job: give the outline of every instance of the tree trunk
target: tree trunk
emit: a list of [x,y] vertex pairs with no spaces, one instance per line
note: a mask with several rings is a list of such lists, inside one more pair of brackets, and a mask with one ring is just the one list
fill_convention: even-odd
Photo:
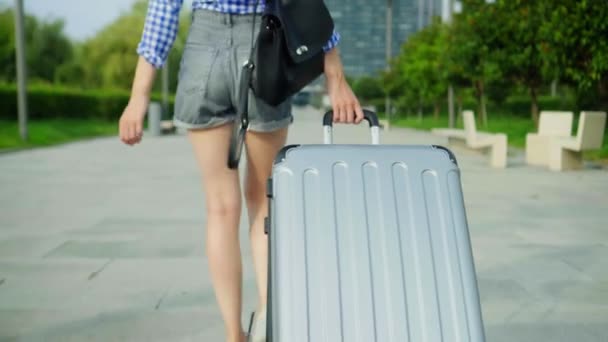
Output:
[[531,105],[531,109],[532,119],[536,127],[538,128],[538,117],[539,113],[537,112],[539,111],[538,107],[537,90],[535,87],[530,87]]
[[434,118],[435,120],[439,120],[440,112],[440,106],[439,102],[435,102],[434,107]]
[[449,83],[448,90],[448,127],[453,129],[456,125],[455,115],[454,110],[454,88],[451,83],[450,85]]
[[598,91],[600,106],[602,106],[598,109],[605,111],[608,110],[608,76],[603,78],[598,81]]
[[458,123],[461,117],[461,115],[463,108],[463,100],[462,95],[458,95],[460,96],[457,96],[457,111],[455,116],[455,120],[458,126]]
[[485,93],[484,84],[483,80],[479,80],[475,82],[476,87],[476,91],[478,96],[479,110],[478,108],[479,114],[481,118],[481,123],[483,127],[487,127],[487,111],[485,99]]
[[483,127],[487,127],[488,122],[487,111],[486,103],[485,99],[485,95],[482,94],[481,97],[481,109],[482,123]]
[[423,117],[423,113],[422,104],[423,103],[419,102],[418,111],[418,120],[421,121],[422,121]]

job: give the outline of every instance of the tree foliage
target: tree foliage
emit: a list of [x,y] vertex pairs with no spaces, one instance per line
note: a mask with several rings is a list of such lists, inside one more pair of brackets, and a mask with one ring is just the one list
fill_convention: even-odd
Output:
[[552,0],[551,5],[545,4],[547,13],[542,30],[542,34],[546,40],[542,48],[543,56],[548,62],[548,68],[555,73],[559,79],[576,87],[583,105],[588,105],[596,101],[600,101],[608,108],[608,5],[605,1],[585,0]]
[[402,47],[401,53],[394,61],[390,73],[384,76],[385,92],[398,96],[397,105],[401,107],[417,108],[421,112],[422,108],[433,107],[435,115],[439,115],[440,97],[445,94],[447,87],[447,80],[446,61],[443,57],[446,51],[447,32],[445,27],[436,19],[430,26],[410,38]]
[[[28,75],[30,79],[53,83],[55,70],[61,65],[69,62],[73,57],[73,49],[72,44],[63,31],[65,26],[62,20],[47,22],[40,21],[32,16],[26,15],[24,19],[25,38]],[[7,82],[12,82],[16,79],[15,34],[14,28],[15,24],[13,11],[9,9],[0,12],[0,80]]]
[[353,81],[351,86],[353,90],[362,101],[367,101],[380,98],[384,96],[384,91],[379,78],[369,77],[363,77]]
[[485,105],[487,97],[494,103],[502,103],[511,95],[523,89],[531,99],[530,117],[537,122],[539,109],[538,96],[554,79],[578,89],[579,103],[586,105],[587,109],[608,106],[608,7],[604,1],[584,0],[498,0],[491,2],[483,0],[462,0],[462,12],[454,16],[452,23],[448,24],[436,22],[410,37],[394,61],[391,72],[383,76],[386,91],[400,104],[410,108],[417,102],[423,105],[443,100],[448,82],[461,90],[456,92],[457,98],[461,98],[462,89],[471,89],[477,101],[483,124],[486,120]]
[[[366,102],[374,102],[389,94],[400,112],[433,110],[437,114],[444,101],[448,84],[455,86],[457,102],[463,103],[463,93],[472,93],[477,101],[477,111],[482,117],[482,125],[486,120],[486,99],[495,104],[501,103],[516,92],[525,91],[532,100],[530,115],[535,120],[540,109],[536,99],[554,79],[576,90],[579,105],[589,109],[608,109],[608,7],[604,0],[498,0],[491,2],[484,0],[461,0],[462,13],[455,15],[450,25],[434,20],[428,27],[409,37],[392,63],[391,71],[380,76],[351,81],[354,91]],[[92,38],[82,43],[71,42],[65,35],[63,21],[45,22],[29,15],[25,19],[27,54],[30,80],[89,88],[109,88],[130,89],[137,58],[135,50],[141,36],[148,2],[142,0]],[[14,21],[12,9],[0,10],[0,81],[14,82],[16,73]],[[175,91],[179,65],[188,26],[187,13],[183,13],[180,22],[180,31],[169,58],[170,90]],[[160,80],[158,76],[155,90],[159,90]]]
[[[75,63],[66,67],[62,72],[63,79],[69,81],[72,75],[83,75],[82,81],[87,88],[114,88],[129,89],[133,80],[137,58],[136,52],[137,46],[141,38],[147,8],[147,4],[144,0],[135,4],[130,12],[122,15],[91,39],[83,43],[79,51],[79,57]],[[170,89],[176,89],[176,77],[179,66],[179,60],[187,32],[188,23],[184,14],[180,21],[180,28],[168,60],[169,74],[172,76],[170,80]],[[157,77],[157,90],[160,85],[160,77]]]
[[532,103],[531,113],[533,121],[538,123],[538,114],[539,110],[537,100],[541,86],[551,81],[558,72],[548,64],[553,51],[547,48],[547,37],[543,35],[543,25],[545,25],[548,12],[553,10],[553,6],[546,0],[539,1],[521,0],[502,0],[497,2],[497,8],[502,13],[511,15],[503,15],[503,20],[499,21],[504,30],[500,38],[505,52],[505,57],[501,66],[506,76],[515,82],[524,86],[528,89]]
[[9,81],[13,81],[15,78],[16,69],[15,64],[15,44],[14,19],[11,10],[5,10],[0,13],[0,80]]
[[[147,1],[138,1],[131,9],[104,28],[94,37],[81,43],[72,42],[65,36],[63,21],[42,22],[34,17],[26,16],[25,26],[28,64],[28,75],[30,79],[66,85],[75,85],[82,88],[108,88],[129,89],[133,79],[137,59],[136,48],[141,38],[147,7]],[[8,9],[0,13],[0,80],[11,82],[15,81],[16,71],[15,65],[14,20],[12,10]],[[180,58],[188,27],[187,13],[182,14],[179,33],[170,55],[168,63],[170,70],[170,88],[175,90]],[[160,88],[160,77],[157,77],[156,91]]]

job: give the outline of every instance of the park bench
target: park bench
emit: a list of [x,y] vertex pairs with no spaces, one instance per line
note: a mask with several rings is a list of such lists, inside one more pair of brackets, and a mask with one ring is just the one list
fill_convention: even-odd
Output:
[[580,115],[577,132],[576,136],[560,137],[554,137],[550,139],[548,148],[549,150],[549,169],[555,171],[559,171],[571,169],[578,169],[582,167],[582,152],[588,150],[594,150],[602,147],[606,122],[606,112],[587,112],[583,111]]
[[448,142],[451,143],[466,142],[466,134],[464,129],[455,129],[445,128],[441,128],[439,129],[432,129],[432,133],[448,138]]
[[160,124],[162,134],[172,134],[176,132],[176,128],[172,120],[162,120]]
[[502,133],[490,133],[477,131],[475,117],[473,111],[463,111],[464,129],[433,129],[432,133],[442,136],[447,137],[449,145],[458,144],[463,144],[467,147],[473,149],[490,150],[490,166],[497,168],[505,168],[507,159],[507,135]]
[[526,163],[530,165],[541,166],[547,166],[549,161],[549,144],[551,138],[560,137],[569,137],[572,131],[573,113],[566,111],[541,111],[540,116],[538,130],[536,133],[528,133],[526,136],[526,144],[525,151]]

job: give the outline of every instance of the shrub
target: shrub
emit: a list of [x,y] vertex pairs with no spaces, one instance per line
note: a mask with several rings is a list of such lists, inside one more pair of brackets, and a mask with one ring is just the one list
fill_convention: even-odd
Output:
[[[85,90],[47,85],[30,85],[28,89],[28,115],[30,120],[53,118],[73,118],[84,119],[91,118],[107,120],[118,120],[129,99],[129,92],[122,90]],[[17,87],[13,84],[0,84],[0,119],[7,120],[17,120]],[[153,94],[152,101],[160,101],[160,94]],[[173,107],[173,98],[170,98],[170,107]]]

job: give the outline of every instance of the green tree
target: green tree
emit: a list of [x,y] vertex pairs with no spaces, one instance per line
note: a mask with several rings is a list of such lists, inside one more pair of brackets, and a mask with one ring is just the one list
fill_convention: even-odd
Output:
[[380,78],[369,77],[362,77],[353,82],[353,90],[360,99],[367,101],[378,99],[384,97],[384,93]]
[[457,84],[464,85],[468,82],[472,85],[479,108],[478,109],[482,125],[486,126],[488,121],[486,100],[488,84],[502,79],[501,61],[504,57],[500,38],[503,33],[500,22],[506,14],[499,12],[495,5],[484,0],[463,0],[463,12],[456,15],[450,30],[448,56],[450,58],[449,67],[450,80],[455,80]]
[[400,53],[393,62],[393,66],[390,73],[386,74],[384,78],[386,91],[395,99],[400,108],[418,108],[418,113],[422,117],[422,109],[428,106],[433,106],[435,118],[439,116],[441,106],[447,87],[447,73],[442,56],[445,55],[447,34],[446,26],[435,20],[432,24],[421,31],[411,36],[403,46]]
[[0,80],[7,81],[14,81],[16,75],[15,58],[15,44],[14,19],[12,10],[8,9],[0,12]]
[[586,106],[600,105],[608,109],[608,6],[605,1],[585,0],[554,0],[550,2],[544,2],[543,10],[546,14],[541,30],[544,41],[541,47],[541,55],[548,60],[548,72],[555,70],[559,77],[576,88],[579,95],[579,105]]
[[546,19],[546,9],[553,0],[499,0],[496,5],[501,12],[506,14],[500,24],[504,31],[500,38],[505,52],[502,67],[506,76],[527,88],[531,99],[531,117],[537,125],[539,112],[538,103],[539,91],[543,84],[549,83],[557,72],[549,66],[547,55],[552,52],[544,48],[546,43],[541,33],[541,28]]
[[59,66],[55,71],[54,80],[56,84],[74,85],[85,86],[84,79],[85,81],[85,72],[84,68],[85,66],[84,59],[81,45],[76,45],[73,50],[73,58],[69,61]]
[[32,37],[28,47],[28,54],[29,74],[33,77],[38,78],[47,82],[53,82],[55,78],[55,71],[62,65],[71,62],[73,58],[73,47],[71,42],[64,33],[64,22],[60,20],[47,23],[43,22],[38,25],[37,29],[33,31]]
[[[32,16],[26,15],[24,24],[25,28],[25,35],[26,53],[28,69],[28,77],[32,80],[38,80],[46,82],[53,82],[55,70],[61,65],[72,60],[72,45],[70,41],[66,36],[64,32],[64,23],[59,20],[51,22],[42,22]],[[15,81],[16,75],[14,17],[12,8],[0,12],[0,79],[9,82]]]
[[137,3],[130,13],[123,15],[107,26],[94,37],[88,40],[82,45],[79,63],[82,67],[84,77],[83,81],[88,87],[105,88],[119,88],[128,89],[133,79],[137,57],[135,53],[137,45],[141,35],[145,17],[145,7],[143,3]]
[[468,76],[465,72],[466,67],[460,59],[455,56],[458,47],[454,44],[455,38],[453,27],[450,27],[448,32],[447,45],[447,52],[443,56],[446,69],[448,82],[453,86],[454,94],[457,107],[456,110],[456,117],[463,111],[463,100],[465,89],[471,88],[472,81],[466,76]]
[[[89,87],[96,87],[130,89],[134,75],[136,62],[138,57],[136,53],[137,46],[141,38],[147,9],[147,2],[139,1],[132,7],[131,11],[121,16],[91,39],[82,44],[82,52],[79,58],[78,65],[71,66],[62,71],[63,74],[77,73],[83,72],[85,85]],[[188,19],[185,14],[180,17],[179,33],[169,57],[170,79],[171,88],[175,91],[180,58],[187,32]],[[157,77],[156,90],[160,88],[160,77]]]

